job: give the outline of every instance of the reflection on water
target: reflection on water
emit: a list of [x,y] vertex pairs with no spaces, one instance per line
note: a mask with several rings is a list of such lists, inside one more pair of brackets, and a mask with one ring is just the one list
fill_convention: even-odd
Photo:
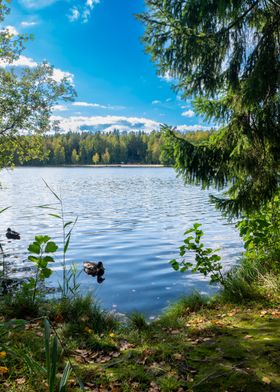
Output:
[[[61,231],[58,220],[48,215],[48,211],[35,207],[43,204],[54,203],[55,199],[43,183],[42,178],[54,189],[62,194],[67,217],[78,215],[79,219],[73,233],[72,240],[68,255],[69,263],[75,263],[80,271],[84,261],[103,261],[106,268],[106,281],[101,285],[97,285],[96,280],[82,272],[80,276],[81,290],[97,296],[103,306],[125,312],[137,309],[151,316],[157,313],[181,295],[196,289],[209,293],[215,289],[209,286],[206,280],[198,275],[182,274],[171,269],[168,260],[178,255],[178,248],[181,244],[184,231],[198,221],[202,223],[205,234],[205,244],[213,248],[220,247],[225,269],[236,263],[242,249],[242,244],[234,227],[228,224],[208,201],[209,192],[201,190],[194,186],[184,186],[182,180],[177,178],[173,170],[169,168],[18,168],[13,171],[4,171],[0,172],[1,191],[1,200],[0,209],[7,206],[13,207],[0,215],[1,225],[0,240],[13,268],[24,268],[28,266],[26,251],[27,246],[37,234],[48,234],[61,246]],[[8,242],[4,235],[8,226],[21,233],[21,240]],[[59,260],[54,267],[55,272],[47,284],[55,287],[61,275],[61,268]]]

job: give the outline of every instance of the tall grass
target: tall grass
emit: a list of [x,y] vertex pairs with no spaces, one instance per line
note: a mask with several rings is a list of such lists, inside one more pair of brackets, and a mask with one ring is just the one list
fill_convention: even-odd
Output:
[[53,207],[49,204],[40,206],[38,207],[55,210],[55,213],[49,213],[49,215],[56,219],[60,220],[61,224],[62,232],[62,240],[63,244],[62,257],[62,261],[63,277],[61,287],[62,297],[67,297],[69,293],[70,289],[69,278],[70,277],[76,276],[76,274],[73,275],[68,273],[67,266],[66,257],[71,238],[72,232],[77,222],[78,218],[76,216],[73,220],[67,221],[66,220],[63,201],[61,196],[60,196],[49,186],[47,182],[43,179],[44,182],[49,191],[50,191],[57,201],[58,207]]
[[86,296],[78,296],[74,298],[63,298],[52,304],[49,316],[52,320],[58,319],[67,324],[67,330],[70,335],[72,334],[78,335],[79,333],[84,334],[86,329],[92,330],[95,333],[103,333],[107,331],[110,331],[118,325],[116,317],[111,313],[102,309],[90,295]]
[[224,284],[221,293],[221,297],[224,302],[243,303],[250,301],[270,300],[273,297],[277,296],[280,291],[280,276],[279,271],[273,270],[270,262],[262,258],[256,258],[244,256],[241,260],[239,265],[231,270],[225,277]]

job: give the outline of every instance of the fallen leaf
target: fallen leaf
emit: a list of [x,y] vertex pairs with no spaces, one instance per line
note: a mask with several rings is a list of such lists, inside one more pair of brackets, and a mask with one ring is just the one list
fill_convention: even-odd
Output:
[[23,384],[27,381],[26,380],[23,376],[22,378],[19,378],[15,380],[18,385],[22,385]]
[[120,356],[121,355],[120,352],[114,352],[113,354],[112,352],[112,357],[116,358]]
[[264,376],[262,379],[263,383],[268,384],[272,383],[271,382],[271,381],[268,377]]
[[135,348],[135,345],[127,342],[128,341],[122,341],[120,344],[120,351],[123,351],[131,348]]
[[171,334],[176,335],[176,334],[180,334],[180,330],[173,330],[172,329]]
[[177,353],[173,354],[173,357],[177,360],[182,360],[183,356],[181,354]]

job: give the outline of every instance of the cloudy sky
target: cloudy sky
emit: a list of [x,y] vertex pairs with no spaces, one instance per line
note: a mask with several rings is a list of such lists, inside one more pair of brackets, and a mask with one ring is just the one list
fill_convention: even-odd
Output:
[[[157,75],[155,66],[151,62],[149,56],[145,53],[140,39],[143,34],[143,26],[135,19],[134,14],[144,11],[144,0],[10,0],[11,14],[6,19],[4,25],[13,33],[32,33],[35,39],[27,44],[27,49],[14,66],[33,66],[47,59],[55,68],[55,77],[58,81],[64,74],[73,81],[78,95],[76,102],[67,104],[61,103],[54,108],[53,117],[61,121],[61,127],[65,130],[111,130],[117,127],[122,130],[139,129],[147,130],[158,129],[161,123],[169,124],[183,130],[193,130],[209,128],[193,111],[190,101],[184,102],[172,89],[172,82],[168,76],[164,78]],[[0,66],[6,66],[0,62]]]

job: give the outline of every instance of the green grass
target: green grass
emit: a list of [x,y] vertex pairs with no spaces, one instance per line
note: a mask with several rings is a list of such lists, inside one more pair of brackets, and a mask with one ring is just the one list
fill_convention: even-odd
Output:
[[[190,296],[183,298],[171,306],[153,322],[148,322],[142,314],[135,312],[128,316],[126,323],[120,323],[111,313],[104,311],[90,296],[44,302],[40,300],[34,305],[20,295],[5,297],[0,312],[0,391],[16,391],[37,392],[46,391],[42,369],[45,364],[45,358],[42,320],[17,325],[14,321],[5,326],[1,325],[5,319],[38,317],[45,315],[49,318],[60,342],[60,359],[58,372],[62,372],[63,367],[69,359],[75,365],[75,374],[72,374],[68,387],[69,392],[79,391],[76,375],[83,381],[88,390],[124,392],[137,391],[142,392],[161,391],[166,392],[207,391],[249,391],[280,391],[280,281],[279,274],[271,273],[263,264],[257,267],[248,259],[242,262],[240,268],[232,271],[227,275],[225,289],[211,299],[196,292]],[[8,367],[8,372],[1,374],[1,367]],[[1,359],[1,351],[8,354]],[[38,386],[38,379],[42,380]]]
[[[76,365],[76,372],[90,390],[138,391],[142,392],[154,390],[167,392],[207,391],[280,391],[280,304],[251,303],[246,305],[224,304],[220,301],[212,301],[195,293],[191,298],[182,299],[158,319],[151,323],[147,323],[140,314],[132,315],[126,326],[114,324],[114,330],[104,326],[103,332],[91,330],[83,331],[82,328],[71,334],[67,330],[70,320],[66,317],[66,304],[56,304],[56,310],[51,317],[64,314],[65,319],[54,324],[64,346],[61,356],[60,370],[69,356]],[[25,358],[31,358],[34,363],[44,366],[44,345],[42,335],[43,327],[40,321],[27,328],[10,329],[7,335],[1,337],[1,351],[4,346],[7,353],[6,359],[1,360],[0,366],[7,366],[9,372],[0,378],[0,391],[40,391],[46,390],[43,384],[38,388],[38,371],[32,373]],[[87,308],[88,299],[79,299],[73,306],[75,312],[78,302],[82,318]],[[80,391],[74,375],[68,388],[69,391]],[[16,384],[23,376],[26,380],[23,385]]]

